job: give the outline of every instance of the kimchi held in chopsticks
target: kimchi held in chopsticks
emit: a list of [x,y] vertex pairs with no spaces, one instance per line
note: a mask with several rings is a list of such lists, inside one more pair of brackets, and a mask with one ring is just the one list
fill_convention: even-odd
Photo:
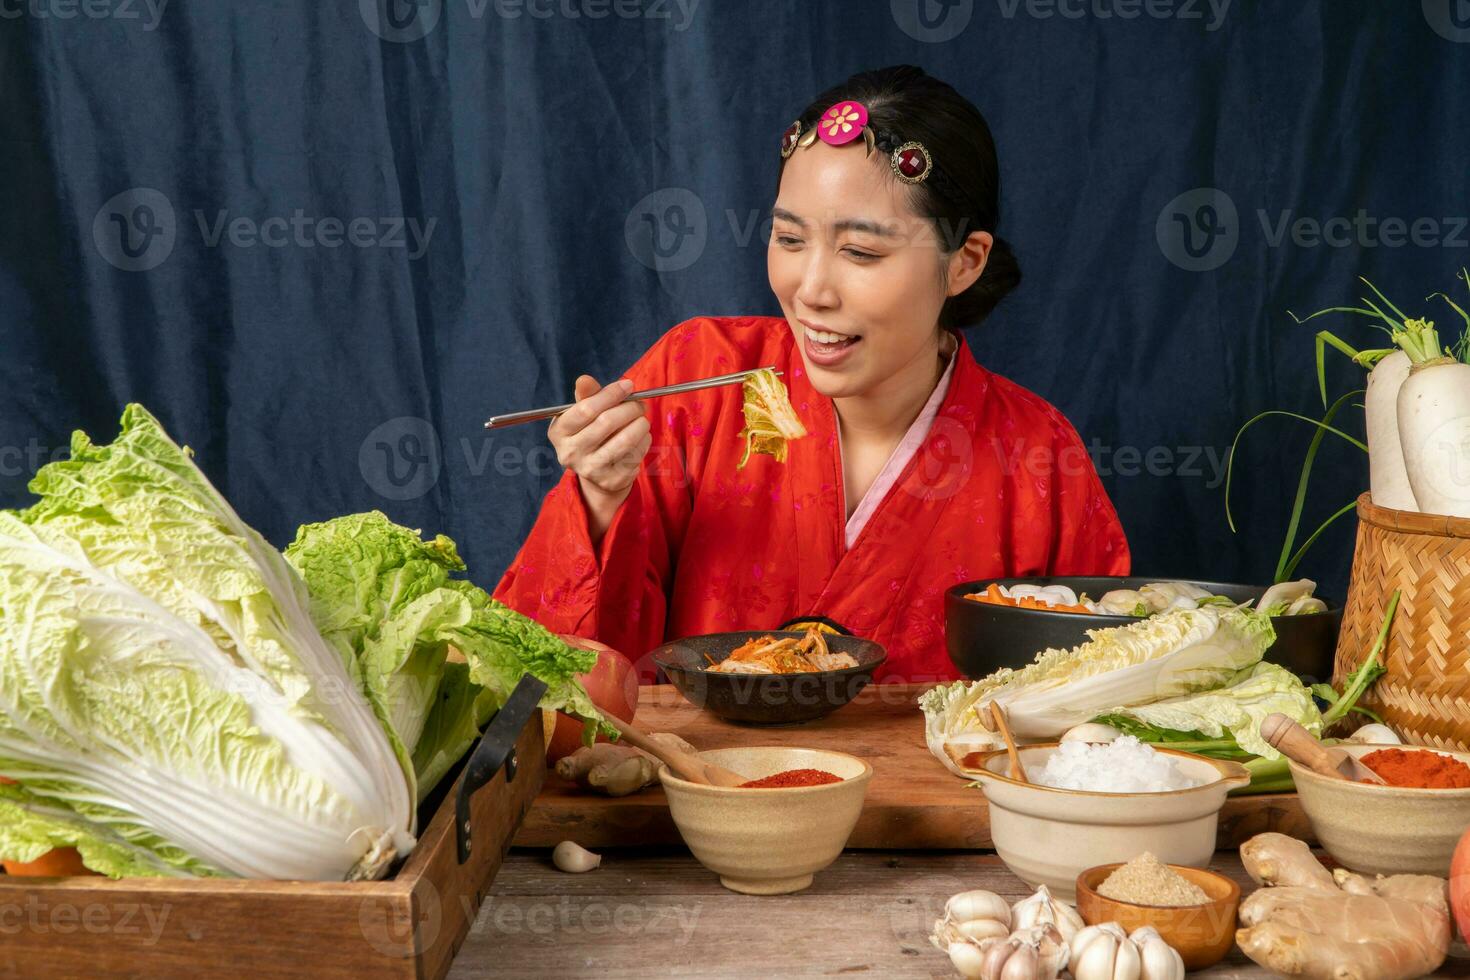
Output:
[[746,449],[737,468],[743,468],[752,452],[770,455],[784,464],[787,454],[787,441],[804,437],[807,432],[791,405],[788,392],[772,369],[760,369],[748,375],[743,386],[745,428],[740,432],[746,441]]

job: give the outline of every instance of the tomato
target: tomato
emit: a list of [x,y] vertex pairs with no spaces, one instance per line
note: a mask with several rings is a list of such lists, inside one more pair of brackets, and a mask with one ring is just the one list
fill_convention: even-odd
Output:
[[1470,935],[1470,829],[1466,829],[1453,854],[1450,870],[1449,891],[1451,908],[1462,939]]
[[[633,721],[638,701],[638,679],[632,661],[621,653],[594,640],[563,634],[562,639],[576,647],[596,651],[599,655],[596,665],[578,678],[586,688],[594,704],[601,710],[626,722]],[[554,728],[548,740],[547,760],[551,764],[581,747],[582,723],[565,715],[557,714]]]

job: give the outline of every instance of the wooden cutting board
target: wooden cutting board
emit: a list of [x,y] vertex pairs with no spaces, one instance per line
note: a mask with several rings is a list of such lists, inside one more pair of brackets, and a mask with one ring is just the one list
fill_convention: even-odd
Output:
[[[992,848],[988,812],[983,794],[943,767],[930,753],[924,740],[924,718],[915,699],[931,685],[885,684],[867,687],[852,703],[817,721],[791,727],[758,727],[732,724],[691,705],[670,685],[642,688],[636,722],[650,732],[674,732],[701,750],[739,746],[783,745],[836,750],[863,757],[875,768],[862,815],[847,846],[854,848],[883,849]],[[550,774],[514,841],[517,846],[549,847],[569,838],[588,848],[682,843],[659,786],[617,799],[586,793]],[[1228,849],[1268,829],[1312,841],[1311,829],[1294,793],[1229,798],[1222,813],[1217,846]]]

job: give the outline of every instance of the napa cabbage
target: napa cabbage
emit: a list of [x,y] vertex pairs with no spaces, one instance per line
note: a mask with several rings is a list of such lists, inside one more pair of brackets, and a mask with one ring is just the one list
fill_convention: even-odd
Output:
[[1195,609],[1177,609],[1119,627],[1087,631],[1088,641],[1071,649],[1049,649],[1038,654],[1033,663],[1019,669],[1004,668],[980,680],[942,685],[925,693],[919,701],[926,718],[926,741],[936,758],[957,774],[963,774],[957,761],[967,753],[1000,747],[999,735],[991,730],[989,704],[1000,703],[1016,737],[1035,740],[1060,737],[1066,730],[1122,705],[1140,705],[1225,686],[1243,670],[1257,663],[1275,638],[1269,617],[1249,609],[1202,606]]

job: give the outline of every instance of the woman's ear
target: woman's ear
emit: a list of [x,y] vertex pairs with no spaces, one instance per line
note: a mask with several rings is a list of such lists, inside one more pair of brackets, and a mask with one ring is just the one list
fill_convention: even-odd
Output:
[[978,231],[970,234],[948,260],[947,296],[956,296],[968,290],[978,279],[986,266],[994,238],[989,232]]

